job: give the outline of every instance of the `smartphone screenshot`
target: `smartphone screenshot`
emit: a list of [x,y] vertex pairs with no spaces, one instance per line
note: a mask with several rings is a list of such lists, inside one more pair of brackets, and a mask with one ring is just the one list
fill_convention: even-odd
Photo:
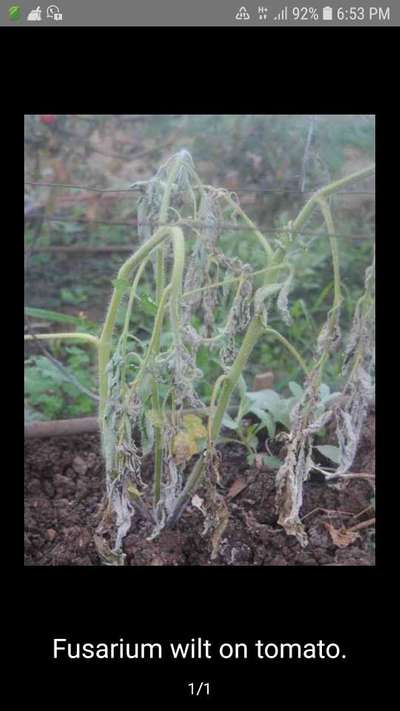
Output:
[[[373,671],[386,646],[391,590],[387,564],[385,468],[376,455],[376,263],[386,228],[379,219],[387,161],[396,142],[387,125],[400,7],[395,3],[279,3],[144,2],[103,4],[68,1],[56,5],[2,4],[0,23],[4,57],[19,56],[18,86],[7,76],[15,116],[8,134],[9,197],[19,200],[10,220],[15,262],[24,251],[22,284],[9,287],[7,300],[19,290],[21,302],[15,306],[24,375],[24,399],[10,398],[16,423],[24,415],[23,449],[24,564],[16,552],[25,619],[19,656],[30,682],[46,677],[55,686],[34,691],[35,700],[91,702],[92,694],[116,703],[202,702],[297,702],[315,694],[318,680],[337,701],[346,693],[367,695]],[[22,470],[13,463],[13,477],[22,485]]]

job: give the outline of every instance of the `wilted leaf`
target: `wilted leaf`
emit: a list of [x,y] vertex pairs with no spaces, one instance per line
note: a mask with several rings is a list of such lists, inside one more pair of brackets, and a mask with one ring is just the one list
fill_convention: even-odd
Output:
[[207,431],[200,418],[194,415],[187,415],[183,417],[183,422],[185,430],[190,436],[192,438],[196,440],[201,439],[207,437]]
[[204,505],[204,500],[196,494],[195,494],[191,500],[192,506],[200,510],[203,515],[206,515],[206,511]]
[[126,557],[124,553],[116,552],[112,551],[106,542],[102,537],[95,533],[94,536],[94,542],[97,550],[100,556],[107,565],[118,566],[123,566],[125,558]]
[[336,446],[328,445],[323,445],[321,446],[317,446],[315,447],[322,455],[330,460],[338,465],[340,462],[340,448]]
[[343,527],[339,529],[335,529],[331,524],[325,522],[325,527],[326,527],[330,535],[333,542],[337,547],[342,548],[346,547],[355,541],[359,537],[359,533],[356,531],[352,531]]
[[282,284],[281,283],[275,284],[268,285],[261,287],[255,292],[254,303],[255,313],[259,312],[262,306],[265,299],[271,296],[277,292],[282,288]]
[[188,433],[184,431],[180,431],[173,439],[172,446],[172,452],[174,456],[175,462],[178,464],[184,464],[191,459],[192,456],[197,453],[198,450],[196,442]]
[[225,503],[222,497],[219,497],[218,504],[215,514],[215,518],[217,523],[212,536],[212,545],[211,560],[214,560],[217,556],[220,543],[223,534],[228,524],[229,520],[229,512]]
[[236,496],[248,486],[249,482],[242,478],[237,478],[234,482],[230,488],[227,495],[228,498],[231,499],[235,498]]

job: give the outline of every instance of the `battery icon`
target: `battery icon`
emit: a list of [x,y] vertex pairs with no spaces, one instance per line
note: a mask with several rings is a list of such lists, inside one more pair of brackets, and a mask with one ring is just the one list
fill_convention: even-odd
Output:
[[332,7],[328,6],[327,6],[323,8],[322,15],[322,19],[325,20],[331,21],[333,18],[333,12]]

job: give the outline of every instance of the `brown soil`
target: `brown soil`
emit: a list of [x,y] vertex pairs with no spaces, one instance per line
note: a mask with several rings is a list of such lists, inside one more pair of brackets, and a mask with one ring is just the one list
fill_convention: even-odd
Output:
[[[196,566],[201,565],[282,566],[348,565],[365,566],[374,565],[374,530],[372,526],[358,529],[358,537],[344,548],[336,546],[328,529],[329,524],[336,529],[349,528],[372,518],[375,514],[370,505],[374,494],[370,479],[355,478],[347,481],[340,480],[329,484],[312,477],[304,486],[304,498],[301,512],[310,543],[304,550],[296,540],[277,526],[274,508],[275,486],[275,473],[264,469],[249,468],[243,457],[243,449],[234,447],[223,450],[221,473],[223,489],[230,514],[229,523],[222,537],[217,559],[210,561],[210,541],[202,537],[203,517],[199,510],[189,507],[182,516],[176,530],[163,532],[156,541],[146,541],[143,534],[143,521],[135,517],[131,530],[124,542],[128,565],[137,566],[177,565]],[[77,437],[27,440],[25,447],[25,564],[45,566],[88,566],[101,564],[93,543],[93,534],[103,493],[104,471],[97,434]],[[353,472],[374,473],[374,432],[375,416],[372,411],[365,426]]]

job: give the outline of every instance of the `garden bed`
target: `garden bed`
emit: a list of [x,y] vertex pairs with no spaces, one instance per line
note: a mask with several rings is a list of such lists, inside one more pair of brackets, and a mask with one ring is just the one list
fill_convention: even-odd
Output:
[[[368,523],[375,514],[371,506],[373,479],[353,478],[326,483],[313,476],[305,483],[303,505],[300,513],[309,539],[309,546],[302,548],[294,537],[289,536],[277,525],[274,505],[276,472],[247,466],[242,447],[233,446],[222,448],[221,484],[230,515],[229,523],[223,535],[217,557],[210,561],[211,542],[201,536],[204,521],[202,513],[191,505],[187,508],[174,531],[165,531],[155,541],[145,541],[142,520],[135,516],[124,545],[127,565],[138,566],[158,565],[183,566],[224,565],[255,566],[374,565],[374,529]],[[105,472],[97,433],[78,436],[27,440],[25,444],[25,565],[56,566],[88,566],[101,564],[93,542],[93,536],[104,491]],[[371,411],[365,425],[352,471],[374,474],[375,450],[375,412]],[[338,538],[330,526],[345,535]],[[352,528],[352,536],[346,536],[346,531]],[[365,522],[367,527],[353,528]]]

